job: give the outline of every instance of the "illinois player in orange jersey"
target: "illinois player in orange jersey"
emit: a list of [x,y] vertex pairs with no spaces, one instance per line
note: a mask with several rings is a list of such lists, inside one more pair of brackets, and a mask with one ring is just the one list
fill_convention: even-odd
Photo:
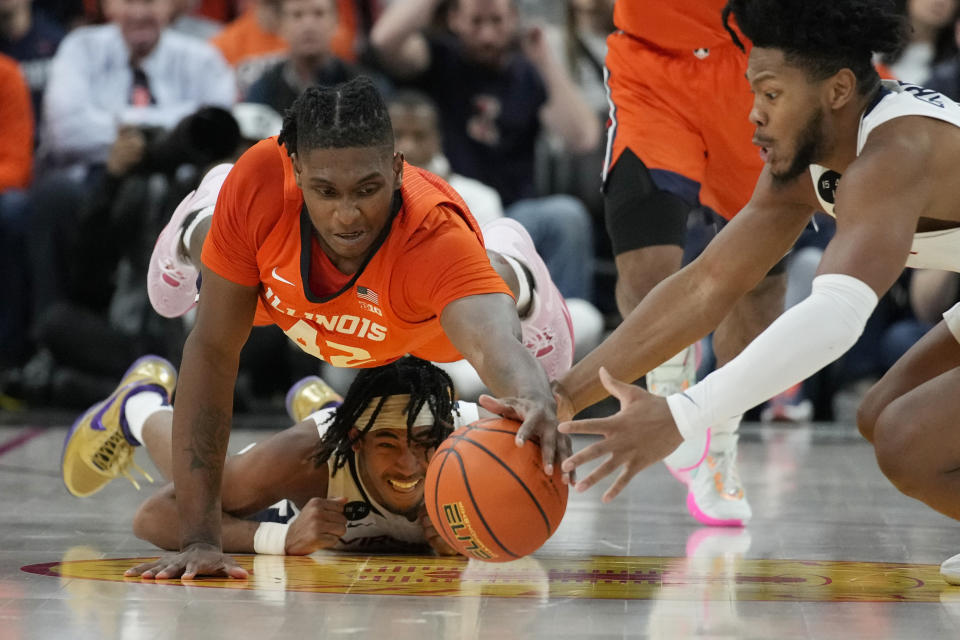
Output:
[[[207,179],[199,191],[219,191],[212,217],[186,202],[158,240],[153,271],[169,288],[151,290],[152,301],[187,308],[194,298],[188,263],[180,253],[196,241],[197,219],[205,215],[209,229],[202,250],[202,286],[196,323],[185,344],[173,421],[173,467],[180,519],[180,554],[171,558],[169,575],[244,574],[221,550],[220,487],[240,351],[254,322],[278,324],[302,349],[336,366],[365,367],[387,364],[407,354],[441,362],[466,357],[498,399],[481,397],[484,408],[523,421],[517,442],[539,437],[546,473],[570,452],[569,438],[558,436],[555,404],[544,369],[536,358],[565,353],[567,367],[572,357],[572,337],[563,303],[524,231],[509,222],[487,233],[497,239],[499,254],[489,257],[477,224],[458,195],[438,177],[406,164],[394,150],[393,130],[384,101],[370,80],[362,77],[331,88],[309,88],[286,114],[280,135],[254,145],[225,176],[219,189]],[[532,328],[545,335],[522,334],[520,315],[543,323]]]
[[[720,17],[725,0],[678,0],[670,2],[617,1],[614,10],[615,33],[609,36],[605,75],[611,104],[604,172],[605,216],[614,251],[618,275],[616,294],[619,310],[625,318],[656,285],[681,268],[689,212],[700,203],[720,215],[714,224],[722,226],[747,204],[764,164],[750,141],[754,129],[747,117],[753,103],[750,88],[746,80],[747,54],[733,45]],[[687,505],[694,518],[711,525],[743,525],[752,515],[736,471],[737,417],[712,427],[712,438],[695,451],[681,451],[665,460],[672,473],[689,486]],[[744,297],[714,332],[713,343],[719,366],[732,359],[782,311],[785,286],[782,264],[777,266],[752,293]],[[695,383],[696,347],[692,345],[646,375],[647,389],[659,395],[670,395]],[[578,390],[588,381],[596,381],[597,367],[578,365],[560,383]]]

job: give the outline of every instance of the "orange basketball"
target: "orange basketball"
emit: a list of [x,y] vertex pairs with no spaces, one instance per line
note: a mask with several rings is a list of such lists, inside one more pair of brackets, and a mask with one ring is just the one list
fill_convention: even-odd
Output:
[[556,468],[553,477],[544,475],[539,444],[529,441],[519,448],[514,440],[521,423],[506,419],[483,419],[457,430],[438,448],[427,470],[424,497],[428,514],[436,529],[451,546],[466,556],[492,562],[505,562],[525,556],[540,548],[553,533],[564,516],[569,488],[562,482],[560,469]]

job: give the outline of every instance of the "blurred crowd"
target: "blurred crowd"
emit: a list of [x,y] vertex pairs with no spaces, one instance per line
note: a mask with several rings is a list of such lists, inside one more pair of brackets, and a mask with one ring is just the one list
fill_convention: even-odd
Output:
[[[152,245],[177,203],[194,188],[208,166],[237,158],[251,143],[279,132],[283,113],[306,86],[336,84],[359,74],[371,76],[387,97],[399,147],[409,161],[445,178],[461,193],[480,222],[504,215],[526,226],[560,290],[587,319],[595,317],[609,330],[619,321],[613,296],[615,271],[603,219],[601,181],[608,105],[603,83],[606,36],[613,31],[612,0],[0,0],[0,245],[0,410],[53,406],[82,407],[110,393],[129,362],[145,352],[159,353],[177,364],[190,320],[160,318],[147,301],[145,278]],[[905,275],[876,312],[859,344],[835,365],[766,406],[765,419],[849,418],[856,398],[958,299],[960,275],[917,271]],[[913,28],[913,41],[896,57],[876,61],[887,76],[924,85],[960,100],[960,0],[904,0]],[[236,402],[240,412],[272,404],[296,377],[315,372],[315,361],[293,348],[277,328],[256,329],[243,355]],[[833,220],[819,214],[790,257],[788,305],[804,298],[833,227]],[[709,217],[690,216],[690,243],[695,245]]]

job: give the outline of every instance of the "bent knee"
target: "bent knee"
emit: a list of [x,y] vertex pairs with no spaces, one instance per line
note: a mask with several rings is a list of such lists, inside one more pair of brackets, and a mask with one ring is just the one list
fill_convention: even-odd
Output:
[[[909,495],[912,493],[911,488],[918,482],[918,475],[925,467],[922,461],[916,460],[917,441],[909,417],[900,407],[904,404],[894,401],[885,406],[873,420],[871,435],[877,461],[881,471],[899,490]],[[860,426],[862,434],[865,426]]]
[[883,412],[895,398],[889,398],[882,380],[870,388],[858,408],[856,418],[858,430],[865,439],[872,443],[874,442],[877,422]]

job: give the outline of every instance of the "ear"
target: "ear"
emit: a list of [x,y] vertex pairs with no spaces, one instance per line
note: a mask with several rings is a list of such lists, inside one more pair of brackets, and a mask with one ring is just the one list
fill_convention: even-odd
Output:
[[363,437],[358,438],[360,432],[355,428],[351,428],[348,434],[351,441],[353,441],[352,448],[353,452],[360,452],[363,447]]
[[843,68],[832,77],[827,80],[827,94],[826,96],[827,104],[831,110],[837,110],[843,107],[856,98],[858,85],[856,77],[852,70],[847,68]]
[[394,189],[396,190],[401,188],[403,180],[404,162],[404,156],[402,152],[395,152],[393,158],[394,184]]
[[302,189],[302,182],[301,178],[302,168],[298,154],[295,152],[290,155],[291,158],[295,176],[295,181],[298,188]]

